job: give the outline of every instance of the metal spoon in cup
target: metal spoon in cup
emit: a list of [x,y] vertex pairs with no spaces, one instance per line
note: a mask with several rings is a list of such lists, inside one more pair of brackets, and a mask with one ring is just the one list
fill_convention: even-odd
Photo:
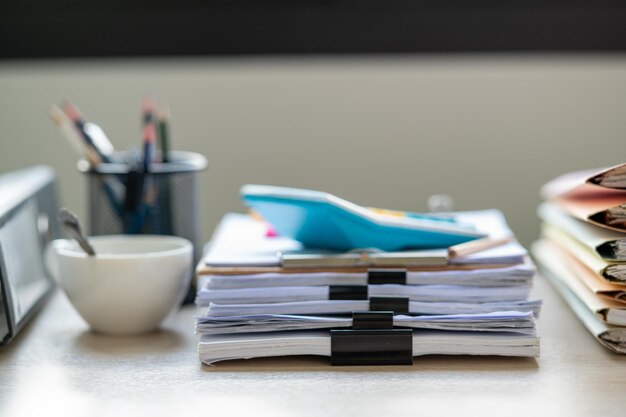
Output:
[[63,207],[59,211],[58,218],[61,223],[73,237],[78,243],[83,250],[90,256],[95,256],[95,250],[90,244],[85,236],[82,231],[80,220],[78,219],[77,215],[68,209]]

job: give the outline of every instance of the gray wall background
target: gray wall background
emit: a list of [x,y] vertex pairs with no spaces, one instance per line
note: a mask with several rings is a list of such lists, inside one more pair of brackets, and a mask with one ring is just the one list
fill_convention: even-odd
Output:
[[202,176],[202,234],[206,241],[219,218],[227,211],[243,211],[237,192],[244,183],[263,183],[324,190],[365,205],[412,210],[425,210],[427,197],[438,192],[453,195],[458,209],[501,208],[524,245],[529,243],[539,234],[535,210],[539,201],[538,190],[542,183],[564,171],[626,162],[626,56],[424,56],[411,57],[254,59],[186,59],[1,62],[0,69],[0,173],[37,164],[48,164],[58,172],[62,201],[86,217],[86,182],[75,169],[76,156],[46,115],[48,106],[66,97],[74,101],[89,119],[103,126],[118,149],[127,149],[140,144],[140,107],[142,95],[150,93],[171,106],[173,117],[172,134],[175,148],[200,152],[208,157],[211,168]]

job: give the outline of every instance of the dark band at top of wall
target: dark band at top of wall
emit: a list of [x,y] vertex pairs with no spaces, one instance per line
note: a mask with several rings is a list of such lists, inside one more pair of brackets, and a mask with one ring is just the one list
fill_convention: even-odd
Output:
[[168,0],[103,1],[89,0],[8,0],[0,3],[0,59],[82,57],[199,56],[321,54],[441,53],[460,52],[620,52],[626,51],[626,2],[611,0],[588,1],[580,0],[463,0],[265,0]]

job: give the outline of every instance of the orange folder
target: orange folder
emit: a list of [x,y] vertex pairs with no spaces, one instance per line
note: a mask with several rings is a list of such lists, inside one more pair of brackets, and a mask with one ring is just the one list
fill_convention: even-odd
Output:
[[541,195],[544,199],[552,201],[571,216],[601,227],[626,233],[626,164],[621,164],[607,169],[578,171],[559,176],[542,187]]

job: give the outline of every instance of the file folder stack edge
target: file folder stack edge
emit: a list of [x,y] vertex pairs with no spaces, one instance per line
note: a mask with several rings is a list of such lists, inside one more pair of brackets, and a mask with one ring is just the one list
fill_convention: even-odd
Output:
[[[539,206],[538,213],[542,223],[540,240],[533,245],[532,252],[542,275],[549,280],[589,331],[602,345],[616,353],[626,353],[626,250],[626,229],[604,222],[611,212],[626,204],[626,184],[623,180],[624,164],[600,172],[584,171],[567,174],[552,181],[544,186],[542,194],[546,201]],[[589,209],[600,210],[596,214]]]

